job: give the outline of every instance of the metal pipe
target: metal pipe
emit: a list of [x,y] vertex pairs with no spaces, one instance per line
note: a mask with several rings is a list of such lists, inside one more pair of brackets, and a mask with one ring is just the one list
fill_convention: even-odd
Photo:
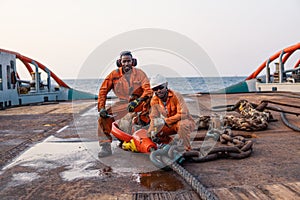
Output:
[[282,83],[283,81],[284,66],[283,62],[282,61],[283,56],[285,52],[283,51],[285,50],[282,50],[279,57],[279,83]]
[[51,90],[51,74],[50,70],[46,67],[45,66],[45,71],[47,74],[47,84],[48,92],[52,91]]
[[35,87],[36,93],[39,93],[40,89],[40,78],[38,72],[39,74],[38,69],[39,68],[36,62],[34,61],[30,62],[35,66]]
[[269,58],[266,63],[266,83],[269,83],[270,81],[270,67],[269,66],[270,62],[270,58]]

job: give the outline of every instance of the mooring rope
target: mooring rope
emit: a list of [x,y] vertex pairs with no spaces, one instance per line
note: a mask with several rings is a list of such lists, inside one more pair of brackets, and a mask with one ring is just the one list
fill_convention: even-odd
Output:
[[202,200],[217,200],[219,199],[214,193],[210,191],[194,176],[190,173],[184,168],[177,163],[175,162],[173,162],[170,166],[173,170],[174,171],[182,177],[183,177],[186,182],[195,190]]
[[300,132],[300,128],[290,123],[286,117],[286,114],[283,112],[281,112],[280,115],[283,122],[286,126],[295,131]]
[[161,156],[162,162],[164,163],[179,175],[186,181],[199,196],[201,199],[206,200],[217,200],[219,199],[214,193],[210,191],[194,176],[183,167],[180,165],[175,161],[164,154],[164,155]]
[[194,176],[183,167],[178,164],[178,163],[182,163],[184,160],[182,156],[182,152],[183,150],[182,146],[172,145],[166,145],[160,149],[151,152],[150,157],[150,159],[155,166],[161,169],[166,170],[173,170],[185,180],[199,196],[201,199],[208,200],[218,200],[218,198],[214,193],[210,191]]

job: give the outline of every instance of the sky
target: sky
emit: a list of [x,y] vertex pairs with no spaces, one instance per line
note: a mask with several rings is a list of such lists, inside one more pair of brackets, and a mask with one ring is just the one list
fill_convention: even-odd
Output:
[[[63,79],[81,78],[84,70],[84,77],[94,78],[108,73],[123,47],[116,48],[108,55],[116,57],[109,57],[109,67],[94,58],[92,69],[85,67],[97,49],[110,48],[106,47],[128,33],[134,33],[140,30],[161,30],[186,37],[186,41],[197,44],[211,61],[221,76],[248,76],[264,61],[278,51],[300,42],[300,0],[164,0],[153,0],[149,1],[143,0],[54,0],[50,1],[32,0],[0,0],[0,29],[1,33],[0,48],[18,52],[42,63],[48,67],[57,75]],[[152,65],[163,66],[173,65],[176,73],[182,76],[195,76],[192,67],[186,67],[187,63],[176,50],[168,51],[161,51],[159,44],[161,38],[152,38],[151,33],[137,39],[157,42],[158,46],[148,49],[143,46],[131,48],[140,65],[148,68]],[[150,54],[162,58],[152,62]],[[98,58],[106,55],[101,54],[94,57]],[[299,55],[297,51],[296,58],[290,59],[298,59]],[[95,74],[94,70],[100,72]]]

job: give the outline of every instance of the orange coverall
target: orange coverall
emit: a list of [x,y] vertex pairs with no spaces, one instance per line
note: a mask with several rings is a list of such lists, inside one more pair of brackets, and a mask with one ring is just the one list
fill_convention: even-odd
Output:
[[150,103],[149,105],[150,98],[152,95],[152,91],[150,87],[149,80],[144,72],[140,69],[133,67],[130,76],[130,80],[127,80],[125,76],[122,72],[122,67],[117,68],[119,69],[113,71],[107,76],[103,82],[99,91],[98,98],[98,113],[101,108],[105,108],[106,101],[108,92],[112,89],[119,100],[107,109],[109,115],[113,115],[113,118],[105,118],[99,117],[98,122],[98,138],[100,143],[105,142],[111,141],[112,139],[111,134],[110,136],[113,121],[121,118],[128,113],[127,108],[129,102],[139,98],[149,97],[146,101],[142,101],[134,110],[134,112],[140,112],[140,119],[147,123],[150,121],[148,117]]
[[163,143],[168,143],[172,139],[168,136],[178,133],[179,137],[183,142],[183,144],[186,150],[190,150],[191,146],[190,145],[190,134],[195,128],[195,123],[190,114],[182,95],[169,89],[167,101],[164,106],[164,104],[161,99],[156,96],[153,96],[150,103],[151,106],[150,119],[151,120],[149,129],[148,130],[148,134],[155,130],[154,123],[154,119],[163,115],[166,124],[162,128],[161,130],[157,130],[158,132],[157,137],[159,137]]

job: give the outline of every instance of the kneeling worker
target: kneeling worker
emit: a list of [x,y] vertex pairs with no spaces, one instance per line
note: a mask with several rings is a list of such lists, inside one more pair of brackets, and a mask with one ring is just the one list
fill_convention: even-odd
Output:
[[[149,102],[152,95],[152,91],[150,88],[149,80],[146,75],[141,69],[135,68],[136,64],[136,59],[132,57],[131,51],[124,51],[120,53],[120,57],[117,61],[118,68],[114,70],[107,76],[103,82],[99,91],[98,100],[98,111],[100,116],[98,120],[98,136],[100,148],[98,155],[98,157],[103,157],[108,156],[112,154],[111,148],[112,136],[110,135],[112,127],[112,124],[114,121],[123,117],[129,112],[139,112],[139,121],[143,124],[149,123]],[[107,108],[105,106],[108,92],[113,90],[115,94],[120,100],[116,102],[111,106]]]
[[154,137],[161,141],[163,143],[168,143],[173,139],[168,136],[178,133],[179,138],[182,143],[187,151],[191,149],[190,140],[190,133],[195,129],[195,123],[190,114],[186,104],[181,94],[172,90],[168,89],[168,83],[165,77],[159,74],[150,79],[150,86],[154,93],[150,103],[151,107],[150,116],[150,126],[147,133],[149,137],[153,138]]

